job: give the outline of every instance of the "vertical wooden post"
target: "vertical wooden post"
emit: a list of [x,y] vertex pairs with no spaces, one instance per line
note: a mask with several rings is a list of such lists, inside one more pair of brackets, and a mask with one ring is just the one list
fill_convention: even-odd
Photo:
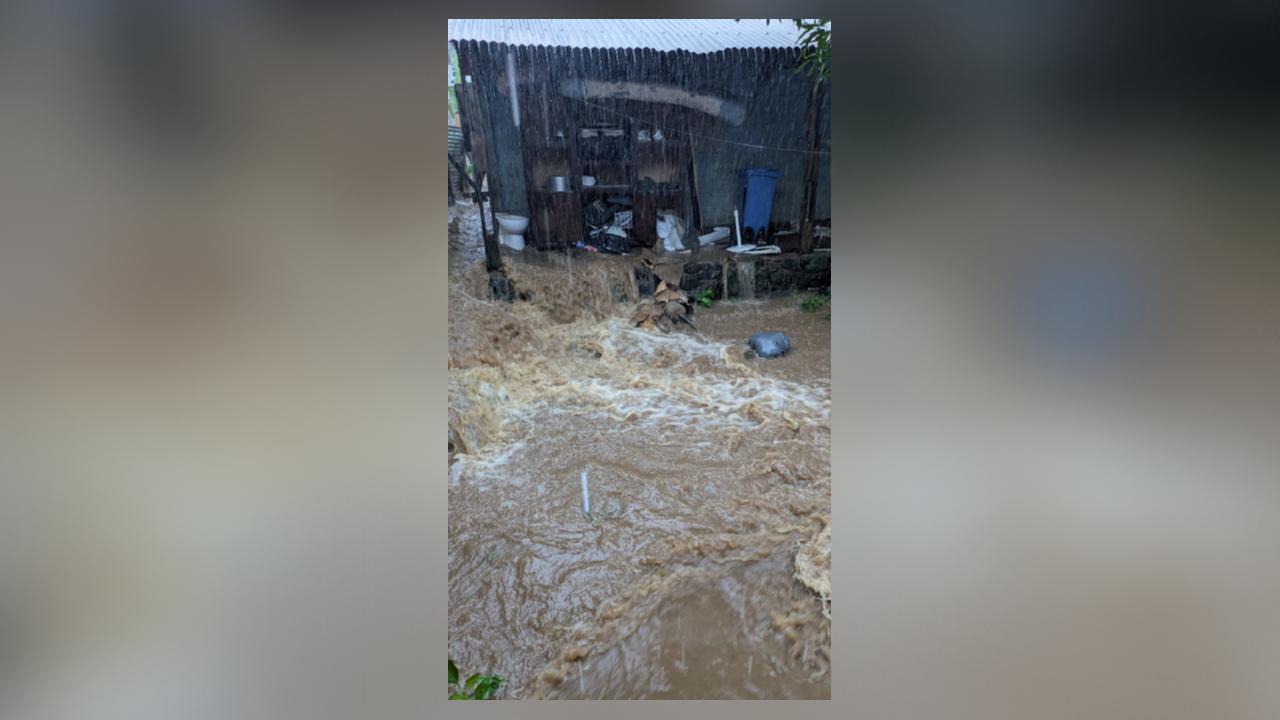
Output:
[[[566,103],[567,137],[567,144],[569,159],[570,188],[578,195],[579,218],[577,224],[579,231],[576,236],[566,236],[557,228],[557,239],[565,244],[566,252],[572,252],[571,247],[583,238],[581,210],[588,202],[588,197],[581,188],[581,177],[584,172],[579,152],[579,134],[582,117],[587,114],[585,102],[568,103],[562,99]],[[555,67],[570,68],[567,76],[580,81],[586,79],[586,68],[593,59],[594,48],[556,48],[555,52],[559,56],[554,63]],[[564,227],[564,223],[557,218],[554,222],[558,228]]]
[[800,252],[807,253],[813,251],[814,217],[816,205],[816,190],[819,158],[820,132],[820,108],[826,81],[811,84],[809,106],[806,118],[806,148],[809,152],[806,159],[805,184],[800,244]]
[[[500,246],[498,239],[499,232],[499,228],[496,222],[496,213],[494,214],[492,232],[483,232],[483,208],[482,206],[482,231],[484,234],[484,241],[486,260],[486,270],[491,271],[501,270],[502,264]],[[483,187],[485,176],[481,174],[478,186]],[[492,213],[492,201],[490,201],[490,207]]]
[[[484,152],[478,153],[473,152],[473,132],[475,128],[471,120],[479,120],[481,128],[486,127],[481,108],[490,106],[486,98],[480,96],[477,91],[485,76],[483,69],[485,65],[478,60],[480,46],[472,41],[458,44],[460,69],[464,76],[464,97],[459,98],[459,113],[464,135],[464,148],[471,154],[476,175],[472,181],[474,194],[480,204],[479,210],[486,257],[486,269],[492,271],[501,268],[501,255],[497,236],[498,228],[491,198],[489,204],[491,234],[485,222],[485,194],[487,158]],[[473,76],[473,83],[465,84],[465,76]],[[487,146],[488,140],[481,131],[482,145]]]
[[692,112],[687,110],[683,113],[687,137],[680,145],[685,161],[683,165],[687,166],[687,171],[692,207],[692,216],[693,224],[689,230],[695,234],[700,231],[702,225],[698,189],[696,161],[694,154],[694,146],[695,140],[692,133],[690,116]]
[[520,108],[521,124],[515,131],[525,184],[528,212],[530,220],[529,228],[532,241],[537,247],[541,239],[536,236],[540,228],[538,223],[532,221],[538,211],[540,198],[535,187],[530,148],[531,143],[534,147],[534,154],[541,145],[535,121],[534,130],[530,130],[530,118],[534,117],[534,99],[529,96],[535,92],[544,99],[546,90],[539,81],[536,71],[537,67],[530,55],[532,49],[527,46],[508,46],[507,51],[515,56],[513,67],[516,75],[517,101]]

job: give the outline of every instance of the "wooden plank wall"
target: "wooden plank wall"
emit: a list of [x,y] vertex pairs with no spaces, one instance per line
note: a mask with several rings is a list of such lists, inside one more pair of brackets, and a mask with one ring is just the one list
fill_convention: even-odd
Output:
[[[806,153],[748,147],[754,145],[804,149],[810,82],[805,72],[796,73],[799,51],[791,48],[735,49],[706,54],[630,49],[576,49],[538,46],[512,47],[498,43],[458,41],[460,64],[474,77],[476,103],[485,119],[472,130],[482,132],[490,185],[497,210],[530,215],[532,183],[522,136],[512,121],[505,74],[506,51],[516,52],[521,82],[521,117],[541,116],[542,108],[533,91],[538,86],[559,98],[559,84],[564,78],[621,79],[643,83],[671,83],[695,92],[721,96],[746,108],[746,120],[737,127],[700,112],[681,113],[653,107],[650,122],[684,124],[685,133],[691,133],[698,185],[698,203],[703,226],[732,223],[732,212],[741,198],[739,172],[746,167],[776,167],[784,173],[775,197],[773,221],[799,220],[803,217]],[[830,215],[830,154],[818,157],[818,217]],[[830,85],[820,108],[821,148],[830,151]],[[608,110],[578,107],[606,117],[621,110],[621,101],[593,100]]]

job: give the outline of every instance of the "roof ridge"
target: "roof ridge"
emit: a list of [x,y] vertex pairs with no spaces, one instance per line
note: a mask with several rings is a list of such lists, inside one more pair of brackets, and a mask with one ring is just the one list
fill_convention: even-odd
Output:
[[506,20],[498,19],[451,19],[448,23],[449,40],[471,40],[530,46],[621,49],[644,48],[667,52],[675,50],[704,54],[733,49],[793,47],[800,33],[788,23],[766,23],[762,20],[745,20],[688,18],[684,19],[574,19],[570,21],[543,19]]

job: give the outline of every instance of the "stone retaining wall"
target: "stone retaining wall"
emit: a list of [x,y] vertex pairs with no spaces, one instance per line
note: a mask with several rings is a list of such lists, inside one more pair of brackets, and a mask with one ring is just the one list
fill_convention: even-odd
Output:
[[[814,253],[799,256],[761,256],[750,258],[734,258],[725,262],[691,261],[683,265],[679,288],[693,297],[709,289],[714,299],[724,299],[726,281],[723,273],[728,272],[728,297],[741,297],[745,295],[739,284],[738,263],[754,264],[754,296],[759,297],[829,289],[831,284],[830,253]],[[655,281],[652,272],[643,267],[636,267],[637,286],[643,296],[653,295]]]

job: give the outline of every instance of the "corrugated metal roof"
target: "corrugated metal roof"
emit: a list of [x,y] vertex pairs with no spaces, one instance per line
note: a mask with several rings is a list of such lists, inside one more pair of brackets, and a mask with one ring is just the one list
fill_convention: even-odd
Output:
[[710,53],[732,48],[793,47],[800,33],[791,21],[745,19],[738,22],[731,19],[685,19],[663,20],[641,19],[457,19],[448,21],[448,39],[485,41],[511,44],[593,48],[646,48],[662,51],[682,50],[698,53]]

